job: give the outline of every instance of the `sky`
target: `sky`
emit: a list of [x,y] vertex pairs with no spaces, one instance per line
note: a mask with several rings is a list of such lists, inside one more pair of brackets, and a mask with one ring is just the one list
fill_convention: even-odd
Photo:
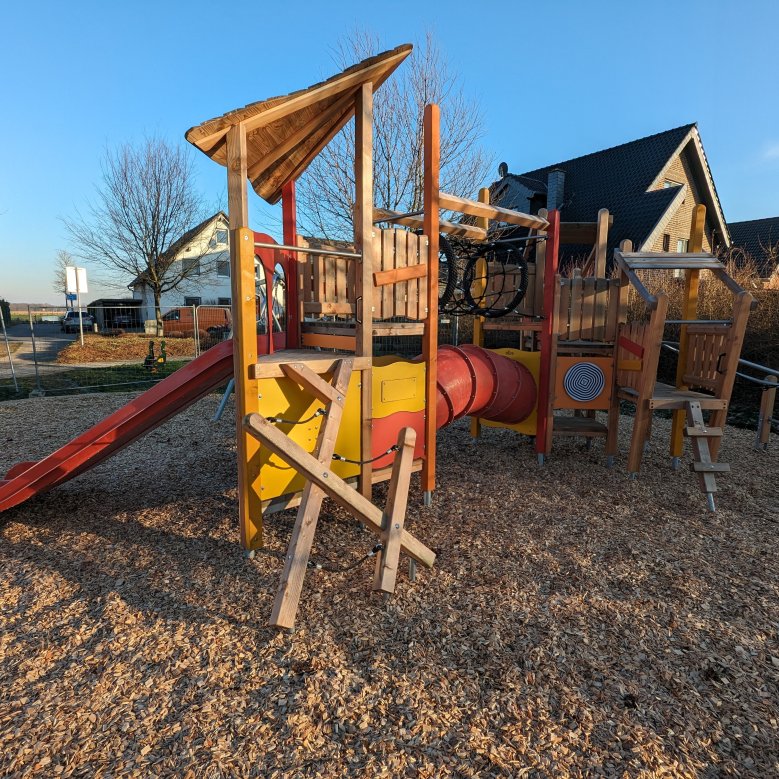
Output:
[[[519,173],[696,121],[728,222],[779,215],[779,63],[775,52],[779,4],[771,0],[674,0],[531,3],[421,2],[246,2],[213,3],[134,0],[128,3],[31,1],[6,5],[2,14],[4,38],[0,53],[0,96],[5,120],[0,122],[0,297],[15,302],[61,302],[52,287],[57,250],[73,250],[62,221],[86,210],[100,177],[102,156],[108,150],[155,135],[182,145],[187,128],[245,104],[308,86],[337,72],[333,53],[338,40],[358,28],[379,35],[384,48],[417,41],[430,31],[453,70],[460,74],[465,91],[479,101],[486,125],[485,148],[498,160]],[[227,201],[225,169],[193,149],[197,188],[214,210]],[[278,213],[251,193],[251,226],[281,238]],[[92,281],[89,298],[118,293]]]

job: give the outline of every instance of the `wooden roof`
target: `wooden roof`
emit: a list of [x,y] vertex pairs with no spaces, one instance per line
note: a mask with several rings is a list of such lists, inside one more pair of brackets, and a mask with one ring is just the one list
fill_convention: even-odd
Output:
[[247,131],[248,177],[255,191],[269,203],[276,203],[280,198],[283,184],[298,178],[322,149],[354,115],[357,92],[364,83],[373,82],[374,92],[410,53],[413,46],[406,44],[365,60],[322,82],[290,94],[252,103],[189,129],[185,135],[186,139],[218,163],[226,166],[226,136],[230,127],[242,123]]

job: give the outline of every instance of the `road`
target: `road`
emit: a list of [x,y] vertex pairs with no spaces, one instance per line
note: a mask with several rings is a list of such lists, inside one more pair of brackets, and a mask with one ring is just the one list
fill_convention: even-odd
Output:
[[[77,338],[79,334],[67,334],[61,331],[58,323],[35,323],[35,341],[38,363],[50,363],[44,367],[49,371],[54,365],[57,355],[62,348]],[[35,371],[34,357],[30,327],[28,323],[7,327],[8,341],[22,343],[16,352],[12,352],[13,363],[17,377],[34,375]],[[2,334],[0,330],[0,384],[13,380],[4,343],[2,341]]]

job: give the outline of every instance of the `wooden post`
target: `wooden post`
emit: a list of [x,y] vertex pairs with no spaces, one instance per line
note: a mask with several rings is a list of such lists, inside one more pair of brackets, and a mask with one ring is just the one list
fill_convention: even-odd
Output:
[[777,391],[777,383],[779,380],[775,375],[766,376],[766,381],[770,382],[773,386],[763,388],[761,400],[757,434],[756,448],[767,449],[769,441]]
[[[685,282],[684,299],[681,316],[682,319],[697,319],[700,270],[685,270]],[[693,211],[688,248],[688,252],[702,252],[706,212],[706,207],[702,204],[698,204]],[[670,449],[671,458],[680,458],[683,450],[683,436],[687,420],[687,412],[683,409],[674,411],[673,416]],[[687,362],[688,342],[687,326],[683,325],[680,330],[680,340],[676,379],[676,386],[680,389],[686,389],[683,380]]]
[[[484,317],[475,316],[473,322],[473,334],[472,343],[480,347],[484,346]],[[476,274],[478,279],[478,285],[477,294],[483,294],[486,286],[486,259],[482,257],[477,262]],[[470,432],[473,437],[479,437],[481,430],[480,420],[476,417],[471,417]],[[478,198],[480,202],[486,203],[490,203],[490,189],[485,187],[480,189]],[[476,225],[486,231],[489,225],[489,219],[486,217],[476,217]]]
[[437,372],[438,326],[438,280],[440,165],[440,110],[438,104],[425,105],[423,126],[424,138],[424,174],[423,193],[424,215],[424,232],[428,240],[427,314],[423,339],[423,357],[426,367],[424,445],[425,454],[421,478],[426,504],[430,503],[435,485]]
[[[543,462],[550,430],[553,399],[553,388],[551,384],[552,372],[552,358],[555,318],[553,313],[555,294],[555,279],[558,267],[560,216],[559,211],[553,210],[548,213],[547,239],[545,243],[545,266],[543,270],[544,283],[543,290],[543,307],[544,319],[540,337],[540,368],[537,413],[537,425],[535,447],[539,462]],[[537,268],[537,275],[541,269]]]
[[[300,293],[299,276],[299,263],[302,257],[298,252],[288,254],[287,266],[289,278],[286,279],[286,338],[287,348],[300,348],[299,297]],[[291,181],[283,185],[282,190],[283,243],[290,246],[297,246],[296,201],[295,182]]]
[[[357,294],[356,319],[356,355],[372,357],[373,301],[373,280],[375,246],[373,222],[373,84],[369,82],[362,85],[356,95],[355,108],[355,189],[354,234],[356,251],[363,254],[356,280]],[[372,369],[366,368],[361,375],[360,428],[361,432],[360,459],[364,461],[370,460],[372,455],[371,435],[372,423]],[[370,499],[372,491],[372,467],[369,462],[361,466],[359,478],[359,488],[362,495]]]
[[233,315],[233,360],[234,364],[240,531],[241,542],[245,549],[252,550],[262,546],[262,511],[260,489],[260,443],[245,431],[242,424],[244,416],[257,410],[258,382],[250,377],[249,368],[257,362],[256,300],[254,235],[248,227],[247,161],[246,138],[243,126],[239,124],[231,127],[227,134],[228,212],[229,210],[232,309]]
[[376,561],[373,590],[390,594],[394,592],[397,575],[402,536],[404,526],[416,438],[416,433],[413,428],[407,427],[400,430],[397,444],[398,448],[393,465],[387,500],[383,516],[382,550]]
[[594,274],[595,278],[605,278],[608,252],[607,251],[608,234],[610,215],[608,210],[604,208],[599,210],[597,217],[596,232]]

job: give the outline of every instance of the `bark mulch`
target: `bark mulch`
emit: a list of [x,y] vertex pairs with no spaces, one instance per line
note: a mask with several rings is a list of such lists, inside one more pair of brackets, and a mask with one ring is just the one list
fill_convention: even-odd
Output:
[[[279,633],[266,626],[294,513],[277,515],[266,522],[267,552],[248,561],[239,550],[235,498],[235,449],[229,414],[217,425],[209,420],[219,398],[212,395],[89,473],[2,516],[0,527],[0,776],[352,777],[769,777],[779,775],[779,587],[777,451],[754,452],[749,431],[728,429],[721,457],[734,471],[720,480],[719,511],[709,516],[691,473],[667,468],[668,421],[656,419],[653,444],[639,481],[627,480],[623,461],[606,471],[599,445],[588,452],[575,440],[562,440],[548,466],[537,467],[528,439],[491,429],[475,442],[463,421],[440,434],[439,488],[432,508],[424,509],[416,481],[410,499],[408,528],[439,553],[436,567],[409,583],[404,571],[390,600],[370,594],[371,562],[342,574],[309,570],[295,632]],[[4,465],[44,455],[128,399],[115,394],[0,403],[0,433]],[[317,561],[355,561],[372,547],[375,538],[327,503],[313,550]]]

